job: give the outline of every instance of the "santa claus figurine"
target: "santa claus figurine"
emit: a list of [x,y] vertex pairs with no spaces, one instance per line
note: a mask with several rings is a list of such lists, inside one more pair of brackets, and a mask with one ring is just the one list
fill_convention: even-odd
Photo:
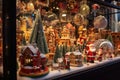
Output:
[[89,43],[91,44],[88,44],[88,46],[87,50],[88,48],[87,53],[87,62],[94,63],[95,58],[96,54],[96,49],[93,43]]

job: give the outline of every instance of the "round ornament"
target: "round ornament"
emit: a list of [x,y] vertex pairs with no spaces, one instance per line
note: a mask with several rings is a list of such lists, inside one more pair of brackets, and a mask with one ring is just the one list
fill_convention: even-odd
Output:
[[74,24],[76,24],[78,26],[83,25],[84,20],[84,16],[81,14],[79,13],[75,15],[73,19]]
[[33,12],[34,10],[34,4],[32,2],[28,2],[30,3],[27,3],[27,10]]
[[95,23],[93,23],[95,28],[103,29],[107,27],[108,22],[106,18],[104,16],[100,15],[100,16],[95,17],[94,22]]
[[86,4],[82,4],[80,8],[80,12],[83,16],[87,16],[89,14],[90,10],[89,6]]
[[50,12],[46,12],[44,16],[43,14],[43,20],[45,24],[45,25],[49,25],[53,26],[57,24],[59,21],[59,20],[56,14],[49,11]]
[[93,4],[92,7],[95,11],[96,10],[100,8],[101,7],[97,4]]

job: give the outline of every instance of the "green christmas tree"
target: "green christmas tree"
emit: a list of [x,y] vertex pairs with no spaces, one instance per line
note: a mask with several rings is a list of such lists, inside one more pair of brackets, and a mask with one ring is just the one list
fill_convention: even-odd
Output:
[[33,23],[34,27],[31,35],[29,41],[29,43],[31,43],[35,42],[37,35],[38,26],[37,28],[38,23],[38,13],[36,16],[35,22]]
[[70,48],[70,52],[73,52],[73,46],[71,44]]
[[59,50],[62,55],[63,51],[63,44],[61,45],[59,45]]
[[61,51],[60,50],[60,46],[57,45],[56,48],[54,58],[54,62],[57,63],[57,59],[62,57]]
[[67,46],[66,48],[66,52],[70,52],[70,46]]
[[68,52],[70,51],[70,46],[67,45],[67,41],[65,44],[65,51]]
[[66,51],[66,47],[67,46],[63,45],[63,53],[62,51],[63,57],[65,57]]
[[113,45],[113,39],[111,33],[109,33],[106,39],[109,40]]
[[86,41],[84,41],[82,47],[82,51],[85,49],[86,45]]
[[35,42],[37,45],[40,51],[44,54],[49,52],[48,49],[48,48],[45,35],[44,32],[41,18],[40,12],[38,10],[38,13],[36,17],[34,30],[33,31],[30,39],[30,43],[31,43]]

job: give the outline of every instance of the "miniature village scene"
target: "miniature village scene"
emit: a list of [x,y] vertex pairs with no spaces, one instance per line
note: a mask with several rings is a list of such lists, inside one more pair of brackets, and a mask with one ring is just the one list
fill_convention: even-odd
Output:
[[[74,4],[70,2],[73,0],[66,0],[65,3],[59,1],[55,3],[55,5],[51,4],[54,3],[54,0],[50,0],[49,5],[47,1],[31,0],[27,2],[19,0],[18,0],[16,6],[17,4],[17,11],[16,26],[17,26],[16,30],[17,34],[16,33],[17,47],[17,55],[18,73],[20,76],[33,77],[42,77],[51,73],[54,71],[62,71],[66,70],[69,71],[75,67],[84,67],[84,65],[88,65],[98,63],[102,62],[106,60],[110,60],[120,56],[120,32],[115,32],[109,29],[107,29],[108,23],[108,22],[107,18],[103,15],[98,15],[100,11],[98,10],[102,7],[98,4],[94,4],[90,7],[88,5],[87,4],[87,0],[82,0],[79,7],[76,1],[78,0],[74,0]],[[86,17],[93,15],[94,15],[94,17],[92,21],[88,18]],[[50,6],[50,9],[48,9],[48,5]],[[81,9],[86,8],[85,11]],[[90,12],[90,8],[91,8],[92,9]]]

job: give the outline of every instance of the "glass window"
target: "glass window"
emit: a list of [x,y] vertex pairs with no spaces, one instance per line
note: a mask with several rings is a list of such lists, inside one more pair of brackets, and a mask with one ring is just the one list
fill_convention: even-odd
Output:
[[[28,80],[31,79],[27,77],[37,77],[40,79],[49,79],[52,77],[60,75],[65,75],[59,71],[65,71],[66,69],[66,74],[70,73],[75,70],[79,70],[82,68],[80,67],[85,68],[85,66],[89,67],[93,64],[96,66],[101,64],[102,63],[107,63],[117,58],[115,57],[120,57],[120,23],[120,14],[118,9],[116,8],[111,8],[110,6],[100,3],[95,3],[94,1],[90,0],[80,0],[82,1],[76,0],[17,0],[16,3],[16,12],[17,10],[16,17],[16,34],[17,62],[18,67],[17,74],[17,79],[19,80],[24,79]],[[112,3],[117,6],[116,1]],[[44,77],[39,77],[39,76],[43,76]],[[80,64],[76,64],[80,62]],[[48,75],[46,74],[50,74],[50,76]],[[77,60],[78,62],[75,61]],[[62,64],[62,69],[61,67]],[[73,70],[68,70],[71,69]]]
[[2,32],[2,0],[0,0],[0,77],[4,76],[3,75],[3,45],[2,47],[3,44],[2,39],[3,41]]

